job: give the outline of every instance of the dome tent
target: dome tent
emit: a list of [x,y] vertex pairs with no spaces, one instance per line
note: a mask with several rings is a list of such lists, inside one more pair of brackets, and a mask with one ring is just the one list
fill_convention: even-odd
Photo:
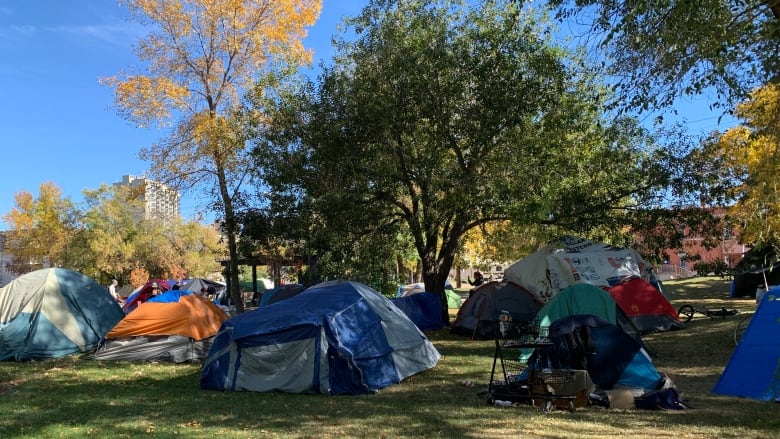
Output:
[[433,345],[404,313],[378,292],[363,284],[340,280],[318,284],[288,299],[238,315],[224,322],[212,345],[201,373],[201,388],[215,390],[250,391],[282,391],[292,393],[351,394],[372,393],[437,365],[440,355]]
[[220,326],[229,317],[219,307],[206,298],[184,290],[170,290],[153,297],[140,304],[106,334],[104,341],[88,359],[101,360],[163,361],[179,363],[203,360]]
[[506,311],[511,315],[514,322],[519,325],[533,321],[536,315],[543,305],[534,295],[521,286],[513,282],[502,282],[490,281],[475,288],[469,297],[459,309],[456,318],[451,327],[450,332],[454,334],[467,336],[473,339],[492,339],[496,336],[497,322],[501,312]]
[[69,354],[88,351],[94,348],[102,337],[118,322],[124,317],[124,313],[106,288],[81,273],[61,268],[48,268],[24,274],[0,289],[0,360],[32,360],[61,357]]
[[660,291],[650,283],[641,278],[635,277],[608,288],[608,292],[620,308],[632,322],[642,335],[657,332],[664,332],[672,330],[682,329],[684,325],[680,320],[677,311]]
[[153,289],[158,287],[160,292],[164,292],[170,289],[168,281],[161,279],[151,279],[128,296],[122,308],[125,313],[128,313],[134,310],[140,304],[153,297]]

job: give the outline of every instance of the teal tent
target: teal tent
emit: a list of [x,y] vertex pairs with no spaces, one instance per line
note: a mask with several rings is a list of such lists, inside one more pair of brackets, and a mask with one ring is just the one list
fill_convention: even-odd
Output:
[[610,294],[598,287],[590,284],[583,283],[572,285],[562,290],[550,299],[538,312],[535,319],[535,324],[542,328],[548,328],[556,321],[562,318],[573,315],[591,315],[596,316],[603,320],[620,328],[633,338],[641,343],[640,332],[620,308]]
[[125,315],[108,290],[90,278],[77,272],[60,268],[48,268],[25,274],[14,280],[0,290],[0,360],[26,360],[56,358],[74,353],[90,351]]

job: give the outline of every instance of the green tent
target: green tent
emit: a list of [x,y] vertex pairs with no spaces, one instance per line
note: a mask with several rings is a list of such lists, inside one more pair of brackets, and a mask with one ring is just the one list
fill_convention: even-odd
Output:
[[448,308],[453,309],[459,309],[462,303],[462,299],[460,295],[451,289],[444,289],[447,297]]
[[621,328],[634,339],[641,342],[641,337],[639,331],[636,327],[619,307],[610,294],[598,287],[590,284],[583,283],[572,285],[562,290],[550,299],[538,312],[535,319],[535,323],[543,331],[559,319],[573,315],[593,315]]

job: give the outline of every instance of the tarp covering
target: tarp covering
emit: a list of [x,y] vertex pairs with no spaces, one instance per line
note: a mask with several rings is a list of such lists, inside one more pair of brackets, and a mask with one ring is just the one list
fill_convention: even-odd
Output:
[[243,391],[281,391],[295,393],[350,394],[370,393],[399,382],[405,378],[433,367],[438,363],[440,355],[433,345],[404,313],[378,292],[363,284],[347,281],[331,281],[316,285],[289,299],[232,317],[223,324],[210,350],[201,373],[201,387],[205,389]]
[[443,319],[440,294],[427,292],[392,298],[390,301],[405,313],[415,324],[422,331],[439,329],[445,326]]
[[742,335],[742,338],[734,351],[718,381],[713,389],[714,393],[741,397],[765,401],[780,401],[780,337],[776,336],[780,333],[780,287],[770,289],[764,294],[756,311]]
[[142,303],[107,333],[104,341],[89,359],[102,360],[167,361],[176,363],[203,360],[214,337],[222,324],[229,317],[224,311],[205,297],[183,290],[169,290]]
[[184,279],[178,282],[180,290],[184,290],[191,291],[196,293],[200,292],[202,288],[206,288],[209,295],[217,296],[223,293],[226,289],[226,284],[219,282],[203,278],[190,278],[188,279]]
[[563,369],[586,369],[593,383],[605,390],[621,387],[651,391],[657,389],[663,379],[640,344],[621,329],[596,316],[590,315],[571,315],[555,321],[549,328],[549,336],[553,343],[553,347],[541,349],[530,358],[529,364],[537,362],[533,367]]
[[55,358],[78,352],[85,352],[94,348],[99,341],[125,315],[107,289],[90,278],[74,271],[60,268],[48,268],[24,274],[0,289],[0,360],[25,360]]
[[776,264],[766,268],[759,268],[735,274],[731,286],[730,293],[731,297],[756,297],[756,292],[758,287],[775,286],[780,284],[780,264]]
[[651,268],[635,250],[612,247],[603,243],[599,243],[583,238],[564,236],[508,267],[504,273],[504,279],[517,283],[536,295],[538,299],[544,302],[568,286],[580,283],[587,283],[601,287],[608,287],[614,285],[627,278],[634,277],[648,277],[652,275]]
[[643,335],[658,332],[665,332],[671,330],[682,329],[685,325],[680,321],[677,311],[660,291],[650,283],[641,278],[633,278],[611,287],[607,290],[620,308]]

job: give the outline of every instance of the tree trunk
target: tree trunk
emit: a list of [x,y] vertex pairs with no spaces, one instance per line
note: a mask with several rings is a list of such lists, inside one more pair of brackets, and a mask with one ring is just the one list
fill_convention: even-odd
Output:
[[238,262],[239,258],[237,247],[237,222],[233,208],[232,199],[229,193],[224,172],[218,172],[219,187],[224,207],[224,232],[227,236],[229,257],[227,269],[228,273],[228,285],[230,289],[229,295],[236,307],[236,312],[239,314],[244,312],[244,304],[240,289],[239,278],[238,279],[239,266]]
[[436,293],[440,295],[442,311],[442,320],[448,328],[450,326],[447,296],[445,290],[445,286],[450,269],[454,261],[454,251],[450,254],[442,254],[441,260],[435,257],[436,251],[433,249],[426,252],[426,256],[422,258],[422,276],[426,291]]

